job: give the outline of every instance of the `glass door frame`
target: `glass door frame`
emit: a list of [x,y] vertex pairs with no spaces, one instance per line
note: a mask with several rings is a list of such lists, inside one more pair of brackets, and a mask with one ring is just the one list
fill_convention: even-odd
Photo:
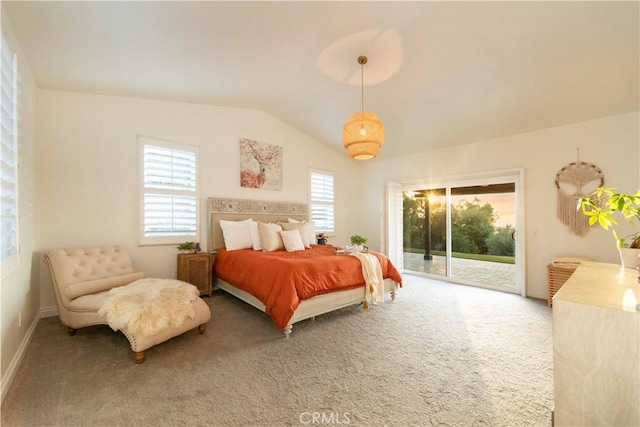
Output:
[[[514,293],[526,296],[525,273],[525,232],[524,227],[525,223],[524,204],[524,169],[520,168],[477,174],[434,179],[425,179],[401,184],[404,192],[430,189],[431,188],[446,188],[446,276],[411,271],[404,269],[405,273],[424,276],[439,280]],[[451,193],[451,188],[460,187],[498,184],[503,183],[515,183],[515,271],[515,285],[513,289],[494,285],[474,282],[458,278],[453,278],[451,269],[452,255]]]

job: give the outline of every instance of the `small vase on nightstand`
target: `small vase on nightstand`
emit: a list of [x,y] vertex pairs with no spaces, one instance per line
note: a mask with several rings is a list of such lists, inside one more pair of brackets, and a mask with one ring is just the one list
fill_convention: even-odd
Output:
[[624,268],[634,268],[638,267],[639,257],[640,253],[640,249],[634,248],[619,248],[620,254],[621,263]]

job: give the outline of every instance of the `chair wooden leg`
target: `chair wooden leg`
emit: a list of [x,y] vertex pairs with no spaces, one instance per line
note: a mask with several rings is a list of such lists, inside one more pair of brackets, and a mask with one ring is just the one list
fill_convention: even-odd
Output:
[[70,336],[75,336],[77,331],[78,330],[70,327],[68,327],[68,332]]
[[134,355],[135,362],[136,364],[140,364],[144,362],[145,358],[145,351],[141,351],[139,352],[135,352]]
[[200,325],[199,325],[198,329],[200,334],[204,334],[206,330],[206,324],[202,324]]

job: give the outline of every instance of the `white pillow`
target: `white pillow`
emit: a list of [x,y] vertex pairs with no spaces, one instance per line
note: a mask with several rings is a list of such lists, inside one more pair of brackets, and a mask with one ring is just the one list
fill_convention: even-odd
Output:
[[308,240],[311,244],[315,244],[317,243],[316,234],[315,222],[309,221],[311,222],[305,222],[306,226],[304,231],[306,231]]
[[[301,234],[303,237],[303,241],[307,240],[311,244],[315,244],[317,243],[315,227],[315,222],[311,221],[307,222],[308,221],[298,221],[292,218],[288,218],[288,223],[295,224],[308,224],[308,226],[303,232],[301,229]],[[306,231],[306,236],[304,235]]]
[[298,229],[292,229],[294,230],[282,231],[279,232],[281,236],[285,249],[289,252],[302,251],[306,250],[302,240],[301,235]]
[[225,226],[241,224],[252,222],[254,222],[252,218],[247,218],[249,219],[241,220],[219,220],[220,225],[223,230]]
[[278,224],[270,223],[257,222],[260,239],[260,244],[263,251],[276,251],[284,249],[284,244],[280,235],[279,232],[282,231],[282,227]]
[[[225,234],[225,229],[239,225],[245,225],[249,231],[249,236],[251,239],[251,246],[253,250],[258,251],[262,249],[260,246],[260,236],[258,233],[258,224],[251,218],[240,221],[230,221],[223,219],[220,220],[220,228],[222,228],[222,236],[225,240],[224,246],[229,250],[235,250],[228,248],[227,241]],[[249,249],[242,247],[238,247],[246,244],[244,237],[241,237],[242,243],[230,242],[235,249]],[[241,233],[237,229],[234,233]],[[232,233],[232,231],[227,231],[227,234]]]
[[258,251],[262,249],[260,239],[257,222],[253,221],[247,222],[247,224],[252,242],[252,246],[254,250],[258,250]]
[[293,230],[298,230],[301,237],[303,243],[306,248],[310,248],[310,245],[316,243],[315,236],[315,232],[313,239],[309,240],[309,234],[307,230],[311,225],[310,223],[279,223],[284,231]]
[[229,221],[231,224],[222,225],[222,221],[220,221],[220,225],[222,228],[222,236],[224,239],[224,247],[229,251],[234,251],[240,249],[252,249],[253,245],[247,224],[243,222]]

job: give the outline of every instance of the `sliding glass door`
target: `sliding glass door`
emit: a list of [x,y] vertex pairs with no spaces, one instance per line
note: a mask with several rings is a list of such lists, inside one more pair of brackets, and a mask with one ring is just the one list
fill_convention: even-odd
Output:
[[503,287],[509,290],[515,290],[516,279],[515,262],[516,258],[515,235],[515,183],[507,182],[495,184],[455,187],[451,188],[452,239],[451,252],[451,278],[457,280]]
[[520,234],[518,230],[522,223],[521,194],[521,173],[509,173],[496,176],[452,181],[442,185],[403,186],[403,249],[404,271],[422,274],[456,282],[523,294],[523,282],[524,274],[522,266],[524,243],[518,240]]
[[403,198],[403,231],[404,265],[405,270],[439,276],[447,277],[446,245],[447,237],[446,188],[428,188],[427,189],[406,191]]

